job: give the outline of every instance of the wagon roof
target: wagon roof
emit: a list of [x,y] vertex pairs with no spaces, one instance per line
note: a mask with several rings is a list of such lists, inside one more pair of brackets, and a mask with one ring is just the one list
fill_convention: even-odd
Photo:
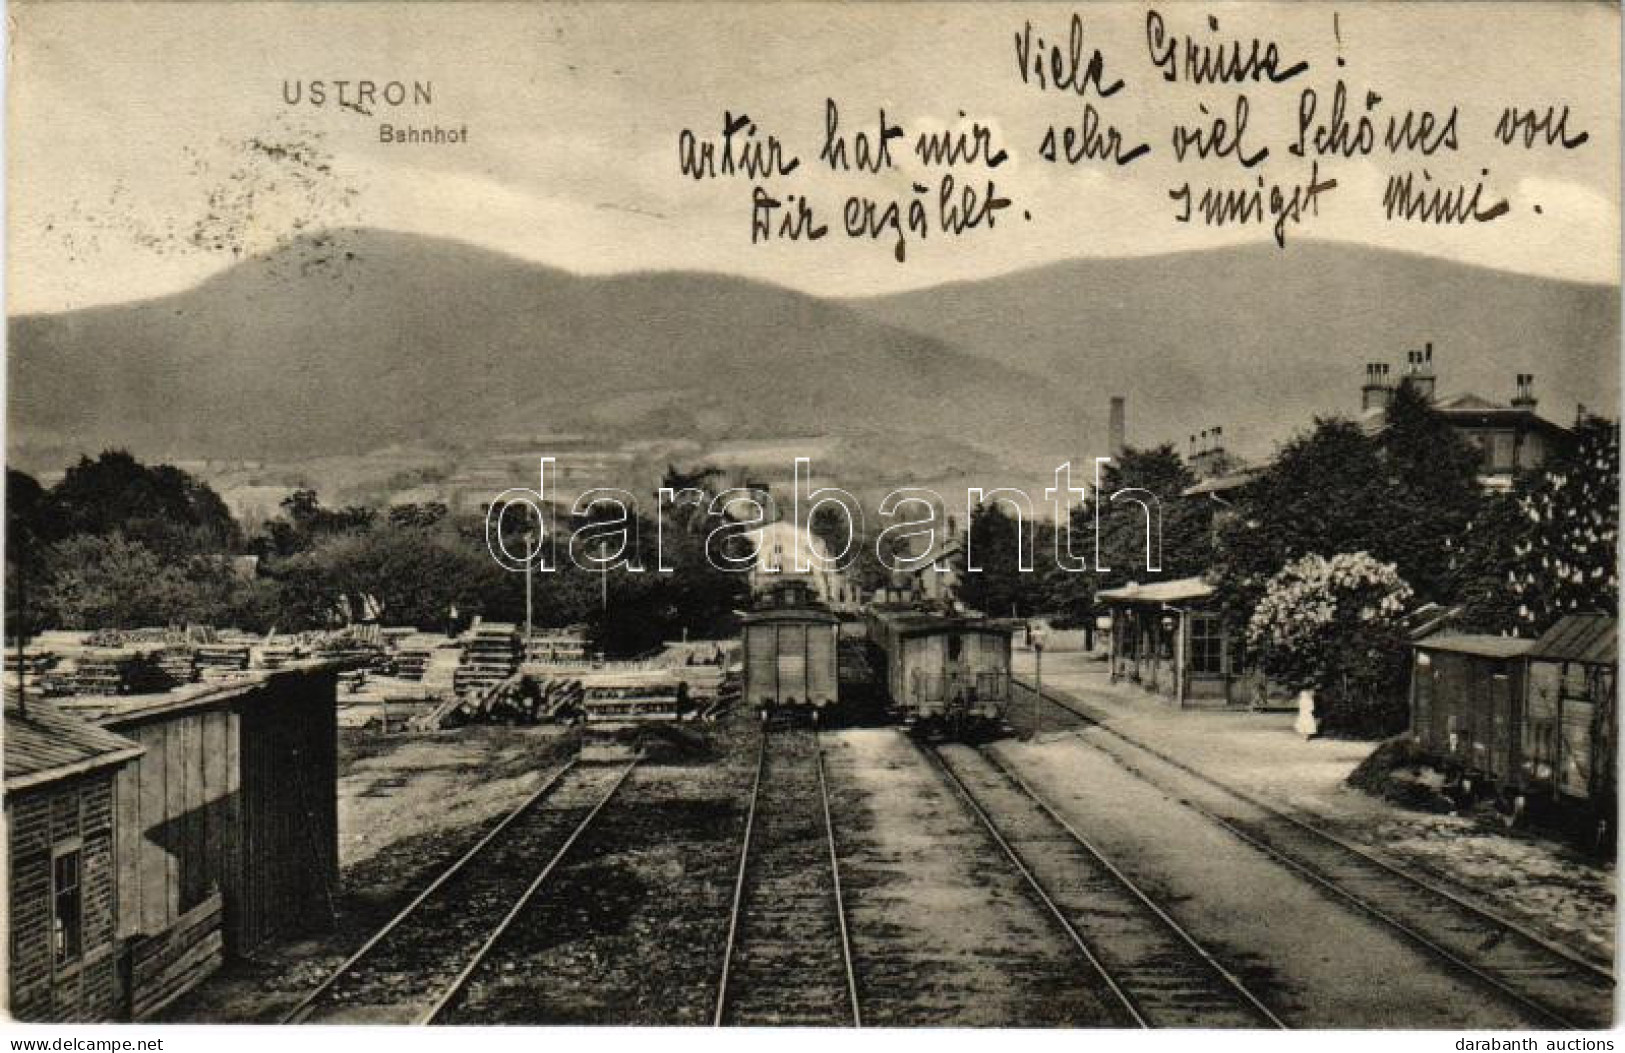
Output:
[[1535,645],[1535,640],[1484,634],[1444,632],[1436,634],[1416,642],[1416,646],[1427,650],[1466,654],[1492,658],[1515,658],[1525,656]]
[[1552,661],[1572,661],[1597,664],[1617,662],[1617,623],[1615,618],[1601,614],[1564,616],[1536,642],[1529,656],[1534,659]]
[[964,617],[917,610],[890,610],[876,609],[871,612],[894,632],[906,636],[950,630],[1010,635],[1014,629],[1007,621]]
[[748,612],[740,618],[743,624],[750,624],[773,621],[813,621],[831,624],[839,622],[839,617],[827,608],[804,606],[802,607],[772,607]]

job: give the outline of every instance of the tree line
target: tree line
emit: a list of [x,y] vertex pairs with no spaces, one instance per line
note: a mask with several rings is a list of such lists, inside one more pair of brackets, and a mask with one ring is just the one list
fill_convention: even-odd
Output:
[[[444,631],[477,615],[489,620],[522,623],[526,613],[524,576],[504,570],[489,556],[483,513],[456,514],[441,503],[327,508],[312,489],[295,490],[282,500],[278,514],[263,523],[242,525],[209,485],[170,465],[144,465],[125,451],[110,451],[79,459],[52,488],[13,468],[7,473],[7,632],[189,625],[231,626],[258,633],[328,628],[358,620]],[[565,563],[557,572],[533,577],[532,613],[536,626],[586,625],[593,644],[613,655],[640,653],[684,634],[699,638],[732,633],[736,612],[749,603],[743,576],[721,573],[703,558],[704,537],[718,524],[702,510],[677,507],[663,526],[670,574],[599,574]],[[666,485],[707,484],[716,474],[671,471]],[[523,520],[511,515],[504,522],[513,548],[522,548]],[[652,523],[638,535],[653,538]]]

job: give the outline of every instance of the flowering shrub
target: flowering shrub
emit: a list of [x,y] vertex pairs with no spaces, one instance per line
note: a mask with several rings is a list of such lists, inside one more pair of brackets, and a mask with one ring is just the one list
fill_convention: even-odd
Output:
[[1290,562],[1271,578],[1249,622],[1248,643],[1262,655],[1264,670],[1270,677],[1295,689],[1308,688],[1316,691],[1319,716],[1330,729],[1375,734],[1394,730],[1404,716],[1403,686],[1406,666],[1402,620],[1413,592],[1393,566],[1360,552],[1331,556],[1309,555]]

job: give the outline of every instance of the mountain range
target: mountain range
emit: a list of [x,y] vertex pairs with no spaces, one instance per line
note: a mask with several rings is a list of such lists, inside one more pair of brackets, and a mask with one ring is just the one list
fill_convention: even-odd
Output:
[[1319,414],[1356,412],[1365,361],[1403,362],[1405,350],[1432,342],[1442,390],[1509,398],[1515,373],[1533,372],[1545,414],[1567,423],[1577,402],[1617,413],[1619,289],[1536,278],[1378,250],[1302,242],[1288,255],[1253,247],[1143,258],[1078,260],[977,281],[876,298],[829,300],[738,277],[681,271],[585,277],[447,239],[352,228],[290,243],[172,296],[9,320],[10,451],[127,448],[143,457],[288,459],[357,454],[398,444],[473,449],[497,436],[577,430],[614,442],[684,438],[704,444],[795,435],[839,436],[848,457],[872,473],[894,463],[955,469],[1045,465],[1104,452],[1107,397],[1127,396],[1130,443],[1149,446],[1222,424],[1233,448],[1256,457]]

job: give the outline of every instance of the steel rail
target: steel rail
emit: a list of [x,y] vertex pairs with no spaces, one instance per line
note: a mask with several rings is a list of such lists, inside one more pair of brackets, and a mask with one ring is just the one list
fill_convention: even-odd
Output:
[[1228,968],[1159,904],[1017,774],[995,756],[982,749],[981,754],[1014,786],[1101,864],[1114,879],[1143,905],[1235,992],[1261,1017],[1272,1027],[1285,1029],[1289,1027]]
[[819,732],[815,729],[813,733],[819,782],[834,891],[836,913],[841,939],[848,991],[854,1027],[862,1028],[861,1005],[845,909],[837,847],[833,826],[823,752]]
[[948,767],[935,750],[911,738],[916,747],[943,776],[963,802],[981,822],[991,837],[1073,944],[1129,1015],[1137,1028],[1153,1027],[1134,999],[1120,984],[1042,886],[1015,849],[999,831],[989,815],[973,797],[961,779]]
[[431,1024],[462,991],[474,973],[580,838],[607,804],[617,793],[643,758],[640,752],[623,770],[604,795],[583,818],[570,835],[531,882],[474,954],[440,995],[414,1022],[420,1024]]
[[547,796],[577,763],[577,758],[571,758],[544,781],[540,787],[516,807],[475,844],[415,896],[410,902],[346,959],[315,988],[282,1016],[278,1022],[282,1024],[298,1023],[308,1018],[321,998],[372,952],[375,947],[409,917],[448,881],[459,873],[520,817]]
[[739,926],[758,801],[760,796],[769,732],[764,722],[762,729],[754,778],[750,796],[731,908],[723,962],[717,992],[713,1025],[719,1027],[723,1025],[726,1010],[734,948]]
[[[1181,802],[1251,846],[1273,858],[1363,914],[1387,926],[1406,939],[1481,984],[1547,1022],[1563,1029],[1581,1030],[1585,1028],[1471,962],[1389,912],[1337,884],[1331,877],[1190,798],[1181,794]],[[1272,817],[1279,819],[1352,854],[1428,892],[1443,897],[1491,926],[1524,936],[1540,947],[1613,983],[1612,973],[1563,951],[1501,917],[1365,852],[1305,821],[1282,812],[1249,795],[1046,694],[1041,698],[1134,747]],[[1152,786],[1157,783],[1143,772],[1132,773]],[[1104,747],[1092,742],[1093,748],[1111,755]]]

